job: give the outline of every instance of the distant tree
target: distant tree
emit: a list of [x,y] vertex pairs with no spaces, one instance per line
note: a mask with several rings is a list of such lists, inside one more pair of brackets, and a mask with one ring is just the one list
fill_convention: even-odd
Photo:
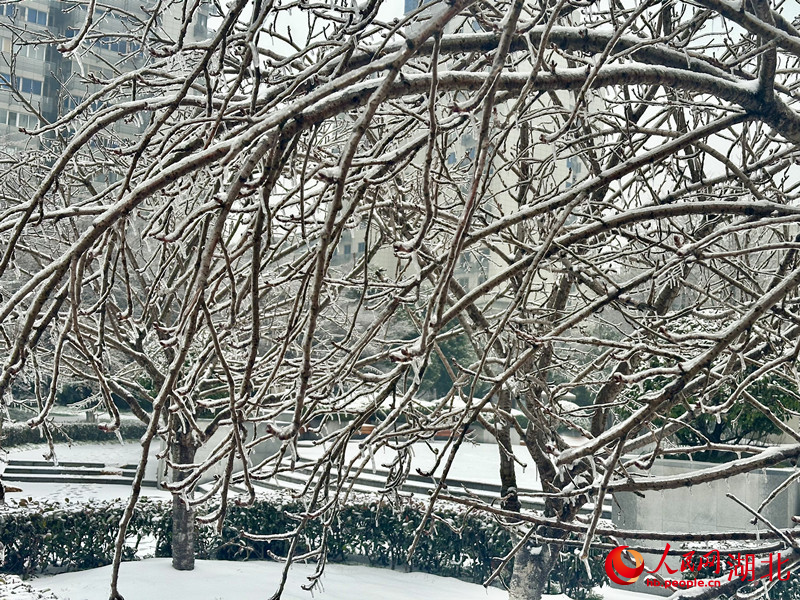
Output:
[[463,366],[474,364],[477,359],[477,355],[470,343],[469,337],[451,328],[445,333],[450,333],[451,337],[445,337],[439,344],[438,350],[432,355],[424,373],[420,387],[422,392],[437,398],[443,397],[450,393],[458,382]]
[[[691,447],[696,447],[706,443],[721,447],[729,444],[735,446],[743,443],[760,444],[769,444],[770,438],[783,437],[787,434],[775,424],[775,418],[785,423],[797,418],[800,413],[800,403],[795,385],[786,379],[778,379],[771,381],[759,381],[753,384],[748,391],[757,405],[750,403],[736,403],[723,415],[698,414],[688,422],[688,427],[677,432],[676,437],[680,444]],[[736,457],[730,452],[711,450],[707,452],[697,452],[693,456],[696,460],[728,461]],[[715,400],[716,405],[723,404],[736,387],[732,385],[719,391]],[[672,412],[672,418],[680,418],[686,414],[687,410],[685,406],[677,406]],[[763,412],[758,405],[763,405],[767,409]],[[769,412],[773,413],[773,419],[767,416]]]

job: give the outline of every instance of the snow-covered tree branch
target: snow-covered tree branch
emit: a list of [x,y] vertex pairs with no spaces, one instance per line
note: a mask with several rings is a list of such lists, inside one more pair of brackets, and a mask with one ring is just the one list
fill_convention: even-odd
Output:
[[[543,514],[518,517],[545,543],[518,545],[510,597],[539,599],[563,543],[579,541],[585,554],[607,527],[599,521],[602,498],[618,492],[669,489],[796,461],[800,452],[798,356],[800,349],[800,207],[798,199],[800,37],[793,5],[764,0],[734,4],[725,0],[625,2],[432,1],[403,15],[398,2],[279,3],[241,0],[219,8],[202,37],[189,36],[207,5],[189,1],[137,15],[90,2],[73,37],[65,38],[10,22],[0,27],[25,45],[57,48],[75,66],[70,77],[86,88],[79,99],[62,78],[60,112],[8,137],[0,161],[0,313],[2,406],[31,411],[29,425],[48,431],[56,393],[66,379],[90,381],[109,430],[119,428],[119,400],[148,426],[129,509],[123,519],[119,547],[139,493],[150,445],[167,439],[176,519],[176,567],[191,568],[193,518],[222,524],[234,485],[248,490],[238,501],[253,502],[253,483],[294,468],[299,436],[312,432],[322,449],[302,497],[308,505],[295,533],[315,518],[330,522],[351,493],[355,478],[383,447],[393,456],[384,492],[387,503],[403,501],[397,492],[411,471],[412,446],[448,432],[431,479],[435,486],[422,536],[441,497],[454,498],[442,485],[456,455],[477,425],[497,441],[502,490],[499,507],[471,500],[466,504],[511,522],[520,509],[511,439],[521,439],[542,483]],[[729,460],[676,478],[645,475],[656,458],[712,452]],[[775,432],[771,439],[723,435],[722,426],[742,413],[763,415]],[[108,36],[125,42],[119,63],[88,72]],[[34,110],[9,58],[3,88]],[[442,396],[429,383],[434,368],[450,382]],[[120,596],[119,549],[111,598]],[[211,471],[219,475],[205,492],[196,487]],[[355,435],[365,435],[355,456],[346,452]],[[202,507],[220,497],[223,507],[208,514]],[[35,381],[32,397],[14,391]],[[463,353],[450,355],[453,341],[463,341]],[[311,552],[324,567],[325,548]]]

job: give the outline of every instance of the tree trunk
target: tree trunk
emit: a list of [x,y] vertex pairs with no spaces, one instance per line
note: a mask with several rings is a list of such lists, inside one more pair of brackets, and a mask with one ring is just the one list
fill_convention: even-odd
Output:
[[544,544],[538,547],[531,543],[522,548],[515,556],[510,588],[509,600],[541,600],[549,579],[550,574],[558,558],[559,547],[555,544]]
[[[540,600],[548,585],[550,574],[558,560],[561,543],[543,543],[539,545],[534,541],[530,541],[515,555],[510,588],[509,600]],[[559,439],[552,428],[537,427],[532,420],[525,431],[525,445],[536,467],[544,491],[554,491],[563,488],[564,482],[550,459],[551,453],[550,447],[557,447]],[[579,504],[566,504],[562,499],[555,497],[548,497],[545,502],[544,516],[570,522],[579,509]],[[541,526],[536,532],[539,537],[550,539],[558,539],[564,535],[563,531]],[[536,411],[535,402],[528,400],[528,407]],[[533,393],[537,395],[540,391],[534,388]],[[543,414],[541,422],[546,423]],[[543,370],[544,363],[540,364]]]
[[[195,517],[194,508],[188,505],[179,494],[173,494],[172,511],[172,567],[177,570],[193,570],[195,559]],[[172,450],[173,460],[181,464],[188,464],[193,463],[197,447],[190,433],[178,433]],[[175,471],[173,481],[181,481],[187,474],[181,471]]]
[[[500,461],[501,495],[501,508],[508,511],[519,512],[521,508],[518,494],[513,455],[513,448],[511,440],[511,423],[502,417],[497,424],[497,440],[499,445]],[[506,413],[511,413],[512,405],[511,393],[505,389],[500,392],[498,407]]]

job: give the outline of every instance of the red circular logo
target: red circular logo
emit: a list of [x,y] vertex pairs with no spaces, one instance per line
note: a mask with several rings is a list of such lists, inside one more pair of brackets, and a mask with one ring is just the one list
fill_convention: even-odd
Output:
[[605,570],[610,580],[621,585],[628,585],[634,583],[639,577],[644,569],[644,561],[642,555],[634,550],[628,549],[627,554],[634,560],[635,566],[631,567],[623,562],[622,554],[629,546],[619,546],[611,551],[607,557],[605,563]]

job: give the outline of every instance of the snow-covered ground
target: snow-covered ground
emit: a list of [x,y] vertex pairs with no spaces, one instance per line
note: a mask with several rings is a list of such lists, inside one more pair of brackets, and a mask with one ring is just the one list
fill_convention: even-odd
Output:
[[[7,492],[8,501],[31,498],[42,501],[53,502],[63,502],[67,500],[71,502],[91,500],[104,501],[118,499],[127,499],[130,495],[130,486],[124,485],[69,483],[57,483],[7,482],[7,485],[21,488],[22,492]],[[142,497],[167,498],[171,497],[168,492],[148,487],[143,487],[141,493]]]
[[[104,464],[109,468],[138,464],[141,457],[141,447],[137,441],[127,441],[122,444],[117,442],[93,443],[56,444],[56,454],[59,462],[91,462]],[[499,485],[499,458],[497,445],[464,443],[459,450],[450,471],[449,479]],[[445,453],[445,442],[436,441],[429,444],[416,444],[412,449],[412,473],[417,473],[417,469],[426,471],[432,468],[436,459],[434,452]],[[514,454],[519,460],[517,475],[519,487],[527,489],[541,489],[533,467],[524,468],[520,465],[531,465],[531,460],[523,446],[514,446]],[[29,446],[8,449],[7,459],[21,461],[43,461],[48,449],[43,445]],[[157,463],[156,455],[160,450],[160,445],[155,443],[149,455],[145,479],[152,480],[156,479]],[[322,455],[324,447],[304,444],[299,450],[300,459],[313,460]],[[382,465],[390,463],[395,455],[393,450],[383,448],[374,454],[374,464],[376,468],[383,469]],[[347,458],[353,458],[360,452],[359,441],[347,445]],[[436,473],[441,473],[446,456]],[[367,472],[371,471],[372,461],[368,461]]]
[[[172,569],[169,559],[150,559],[122,565],[120,593],[128,600],[265,600],[277,589],[283,565],[275,562],[243,562],[197,561],[195,572],[179,572]],[[351,600],[354,596],[386,600],[417,600],[421,598],[435,598],[439,600],[504,600],[508,597],[503,591],[466,583],[458,580],[419,573],[410,573],[365,567],[331,564],[326,566],[322,591],[312,597],[327,600]],[[64,600],[106,600],[108,595],[111,567],[105,567],[89,571],[65,574],[33,580],[32,587],[39,590],[50,590]],[[287,600],[311,600],[312,596],[300,587],[314,571],[314,565],[295,565],[291,571],[283,598]]]
[[[195,572],[179,572],[172,570],[169,559],[149,559],[123,564],[121,593],[129,600],[261,600],[271,595],[279,581],[282,565],[271,562],[232,562],[198,561]],[[507,594],[501,590],[421,573],[410,573],[365,567],[332,564],[327,566],[321,590],[313,596],[300,587],[313,572],[313,565],[294,565],[284,595],[285,600],[351,600],[353,595],[384,600],[417,600],[422,597],[440,600],[507,600]],[[92,570],[39,578],[28,582],[22,582],[14,576],[0,575],[0,598],[14,600],[107,600],[110,575],[110,566]],[[23,492],[8,494],[11,500],[30,497],[51,501],[128,498],[129,487],[124,485],[61,483],[15,483]],[[141,450],[137,442],[122,443],[79,443],[57,448],[60,462],[101,462],[109,467],[137,463]],[[450,478],[476,482],[497,483],[497,446],[465,444],[456,458]],[[430,446],[418,445],[414,447],[413,470],[431,468],[435,459],[434,450],[443,451],[445,442],[434,442]],[[608,600],[652,600],[651,596],[605,588],[600,593]],[[42,460],[42,446],[12,450],[7,457],[13,460]],[[519,473],[520,487],[539,488],[531,468]],[[322,448],[305,446],[300,449],[301,458],[312,459],[322,454]],[[389,462],[394,452],[385,450],[374,456],[376,466]],[[168,498],[167,493],[146,487],[144,495]],[[526,463],[524,447],[514,447],[515,455]],[[348,456],[355,456],[358,450],[358,442],[348,445]],[[150,458],[150,476],[155,477],[155,461],[154,451]],[[563,596],[550,596],[548,600],[569,600]]]
[[[499,452],[497,444],[474,444],[465,442],[459,449],[449,473],[448,479],[500,485],[499,468]],[[441,473],[449,455],[450,449],[445,450],[445,442],[433,442],[429,444],[415,444],[412,449],[412,473],[417,473],[417,469],[426,471],[434,467],[437,455],[433,452],[447,452],[435,474]],[[514,454],[525,468],[518,465],[517,472],[518,487],[526,489],[540,489],[540,484],[529,455],[523,446],[514,446]],[[386,470],[381,466],[391,462],[396,455],[395,451],[384,447],[374,454],[374,464],[377,469]],[[297,451],[301,459],[314,460],[323,454],[324,450],[322,446],[303,446]],[[348,444],[346,457],[350,460],[362,451],[357,441]],[[370,471],[372,464],[371,459],[367,464],[366,472]]]
[[[63,443],[55,443],[56,456],[59,462],[85,462],[102,463],[109,467],[119,467],[125,465],[137,465],[141,458],[142,448],[138,441],[126,441],[122,443],[110,441],[101,443],[95,442],[77,442],[70,445]],[[48,451],[46,445],[26,446],[8,449],[8,456],[9,460],[26,461],[42,461]],[[146,474],[147,479],[154,479],[157,467],[157,461],[155,457],[160,448],[159,443],[154,443],[149,453]]]
[[[66,483],[56,481],[45,483],[7,481],[8,485],[21,489],[21,492],[8,491],[8,500],[16,500],[30,497],[38,500],[51,501],[110,500],[129,497],[130,487],[126,485],[116,485],[92,483]],[[129,441],[122,444],[118,442],[90,443],[56,443],[56,453],[59,463],[76,462],[103,463],[110,471],[126,465],[135,465],[140,461],[142,448],[138,442]],[[29,445],[10,449],[4,459],[16,461],[43,461],[48,449],[43,445]],[[158,443],[155,448],[150,450],[145,479],[152,481],[156,480]],[[142,491],[143,496],[167,498],[170,494],[150,487],[145,487]]]
[[22,581],[18,576],[5,574],[0,573],[0,597],[3,600],[60,600],[50,592],[32,589],[29,583]]
[[[169,559],[149,559],[122,565],[120,592],[128,600],[264,600],[276,590],[283,565],[272,562],[244,562],[198,561],[193,572],[179,572],[172,569]],[[322,588],[313,595],[300,588],[314,571],[314,565],[293,565],[283,596],[284,600],[350,600],[357,598],[388,600],[417,600],[431,598],[438,600],[506,600],[508,596],[503,590],[467,583],[454,579],[419,573],[409,573],[362,566],[327,564],[322,580]],[[61,600],[106,600],[108,596],[111,567],[104,567],[87,571],[40,578],[30,581],[31,587],[39,592],[53,593]],[[651,596],[606,588],[600,591],[606,600],[652,600]],[[27,596],[9,596],[14,600],[34,600],[40,597],[31,593]],[[566,596],[545,596],[550,600],[568,600]]]
[[[127,600],[243,600],[268,598],[276,588],[282,565],[271,562],[232,562],[198,561],[195,572],[179,572],[172,570],[169,559],[149,559],[123,564],[121,592]],[[326,567],[322,589],[313,596],[300,587],[313,572],[313,565],[294,565],[284,595],[285,600],[351,600],[353,595],[384,600],[418,600],[423,597],[441,600],[506,600],[509,595],[501,590],[421,573],[410,573],[365,567],[331,564]],[[107,600],[110,575],[110,566],[92,570],[39,578],[26,583],[12,576],[0,575],[0,599],[16,600]],[[8,494],[11,500],[30,497],[50,501],[128,498],[130,489],[124,485],[61,483],[15,483],[23,492]],[[137,442],[78,444],[57,447],[60,462],[98,462],[111,467],[137,463],[142,449]],[[499,483],[497,464],[497,447],[489,444],[466,444],[460,449],[449,478],[476,482]],[[434,450],[443,451],[445,442],[434,442],[429,446],[415,445],[411,470],[432,468],[435,458]],[[600,593],[608,600],[652,600],[652,596],[605,588]],[[43,446],[12,450],[7,457],[13,460],[42,460]],[[518,471],[520,487],[539,489],[539,484],[532,469]],[[300,450],[301,459],[313,459],[322,453],[322,447],[304,446]],[[374,456],[375,466],[390,462],[394,451],[384,450]],[[143,495],[168,498],[167,492],[145,488]],[[527,462],[525,448],[514,447],[515,455],[523,462]],[[348,446],[348,456],[355,456],[359,449],[357,441]],[[150,456],[150,477],[155,477],[155,455]],[[569,600],[563,596],[550,596],[549,600]]]

